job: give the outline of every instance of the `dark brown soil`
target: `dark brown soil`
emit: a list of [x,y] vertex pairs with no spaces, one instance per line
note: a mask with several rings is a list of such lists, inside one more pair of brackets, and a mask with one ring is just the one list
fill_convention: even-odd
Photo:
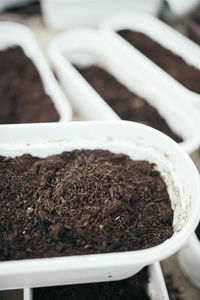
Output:
[[173,216],[170,199],[164,182],[159,173],[154,166],[146,161],[133,161],[128,156],[121,154],[116,154],[103,150],[76,150],[42,159],[27,154],[13,159],[0,156],[0,260],[8,260],[30,258],[110,252],[125,251],[148,248],[161,243],[172,236],[173,232],[172,224]]
[[58,121],[59,120],[59,116],[51,100],[48,95],[46,95],[43,85],[38,72],[29,58],[24,53],[20,47],[13,47],[15,48],[10,48],[4,51],[0,51],[0,104],[1,108],[0,111],[0,124],[22,123],[26,123]]
[[172,138],[177,142],[181,142],[184,140],[182,138],[172,131],[166,122],[154,107],[149,104],[146,100],[142,98],[130,91],[123,85],[119,82],[110,74],[101,68],[96,66],[92,66],[85,68],[79,68],[78,70],[108,104],[122,119],[127,120],[133,121],[145,124],[150,126],[161,131]]
[[142,33],[129,30],[121,30],[117,33],[120,35],[140,51],[159,66],[173,77],[179,82],[187,88],[197,93],[200,93],[200,70],[199,70],[192,66],[187,64],[181,57],[175,54],[169,50],[165,48],[158,43]]
[[169,295],[170,300],[181,300],[184,298],[181,295],[181,290],[175,286],[172,278],[171,275],[166,275],[165,278],[165,280],[167,288]]
[[82,300],[123,300],[150,300],[150,299],[147,293],[148,276],[148,272],[147,268],[145,268],[134,276],[128,279],[120,281],[109,282],[88,284],[74,285],[54,287],[33,289],[33,300],[55,300],[59,299]]
[[196,230],[196,234],[199,240],[200,240],[200,222]]
[[32,2],[21,5],[13,6],[13,5],[5,10],[6,13],[15,13],[25,16],[23,17],[28,17],[38,15],[42,14],[41,13],[41,11],[39,1],[37,1],[33,0]]

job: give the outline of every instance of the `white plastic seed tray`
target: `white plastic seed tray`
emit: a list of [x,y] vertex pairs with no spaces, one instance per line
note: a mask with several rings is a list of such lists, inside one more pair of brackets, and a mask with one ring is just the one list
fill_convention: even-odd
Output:
[[37,69],[44,86],[46,94],[50,97],[57,111],[60,116],[60,121],[70,121],[72,118],[72,112],[71,107],[66,97],[59,86],[54,76],[44,58],[37,44],[32,32],[26,27],[20,24],[12,22],[0,22],[0,50],[4,50],[10,47],[15,46],[20,46],[28,57],[30,58]]
[[38,259],[32,259],[0,262],[0,289],[12,289],[60,285],[114,280],[118,280],[129,277],[135,274],[145,266],[169,257],[185,245],[195,229],[199,221],[200,201],[200,184],[198,171],[189,156],[170,138],[158,131],[147,126],[127,121],[100,121],[98,122],[81,122],[5,125],[0,126],[0,155],[13,157],[27,153],[41,157],[45,157],[52,154],[58,154],[66,150],[79,149],[106,149],[116,153],[124,153],[137,160],[146,160],[156,164],[156,167],[160,172],[166,184],[174,213],[173,223],[174,233],[172,237],[161,244],[147,249],[134,251],[61,257]]
[[163,90],[162,85],[160,88],[159,82],[163,80],[159,77],[158,85],[154,77],[146,75],[137,63],[137,61],[130,66],[130,59],[124,60],[118,49],[108,45],[101,34],[96,29],[76,29],[57,35],[51,42],[49,46],[49,55],[54,65],[62,86],[75,109],[85,118],[89,120],[102,120],[119,119],[115,112],[110,108],[102,98],[81,75],[74,67],[73,64],[80,66],[88,66],[94,64],[100,65],[104,68],[132,91],[143,97],[152,105],[153,105],[164,118],[172,129],[175,132],[183,137],[184,142],[180,144],[184,150],[190,153],[197,149],[200,144],[199,126],[200,124],[200,113],[197,109],[190,105],[180,105],[180,95],[173,91],[169,94]]
[[51,27],[59,30],[72,27],[79,26],[97,26],[97,25],[101,18],[110,13],[114,12],[118,12],[126,10],[135,11],[142,11],[148,13],[157,15],[159,13],[163,0],[139,0],[141,1],[133,0],[41,0],[41,6],[44,19],[47,25]]
[[34,0],[1,0],[0,3],[0,12],[8,8],[10,8],[14,6],[19,6],[29,3],[34,2]]
[[[149,276],[148,293],[151,300],[169,300],[169,298],[168,294],[163,275],[162,270],[159,263],[157,262],[149,266],[148,270],[149,272]],[[23,300],[34,300],[33,295],[33,289],[32,289],[26,288],[28,289],[24,289],[24,296]],[[57,299],[60,300],[62,299]]]
[[200,242],[196,235],[194,233],[190,240],[188,244],[179,251],[178,258],[180,266],[182,270],[185,275],[196,287],[200,288]]
[[190,65],[194,66],[198,69],[200,69],[200,47],[195,43],[174,29],[155,17],[146,14],[126,12],[128,13],[123,13],[113,14],[105,18],[100,22],[99,27],[110,44],[121,52],[121,57],[124,57],[134,64],[137,60],[137,63],[146,75],[149,78],[153,77],[159,84],[163,88],[166,93],[174,92],[181,101],[181,103],[186,102],[190,104],[194,102],[200,109],[200,94],[193,92],[185,87],[177,81],[133,46],[119,35],[116,31],[127,29],[142,32],[165,47],[181,57]]

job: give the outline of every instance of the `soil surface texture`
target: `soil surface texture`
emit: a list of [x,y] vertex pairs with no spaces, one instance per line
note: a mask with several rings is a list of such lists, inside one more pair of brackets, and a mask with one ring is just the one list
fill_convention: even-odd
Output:
[[183,59],[183,58],[173,53],[173,52],[162,46],[157,42],[153,40],[146,35],[142,33],[129,30],[121,30],[117,33],[125,39],[140,51],[151,60],[159,66],[179,82],[187,88],[197,93],[200,93],[200,70],[191,65],[187,64]]
[[148,277],[148,270],[149,269],[145,268],[134,276],[125,280],[109,282],[97,283],[90,284],[72,285],[55,287],[43,288],[38,288],[33,290],[33,300],[55,300],[59,299],[82,300],[123,300],[135,300],[133,299],[142,300],[150,300],[150,299],[147,293]]
[[58,121],[60,118],[49,96],[45,92],[43,85],[38,72],[32,62],[24,53],[20,47],[13,47],[0,52],[0,106],[1,106],[0,113],[0,124],[23,123],[45,122]]
[[172,223],[173,219],[173,212],[166,186],[160,174],[153,165],[146,161],[134,161],[124,154],[115,154],[106,150],[75,150],[41,159],[27,154],[14,158],[0,157],[0,260],[6,260],[86,254],[135,250],[148,248],[161,243],[173,235]]
[[173,132],[164,119],[153,106],[152,106],[144,99],[129,90],[122,84],[110,74],[103,69],[99,67],[95,66],[91,66],[86,68],[78,68],[79,71],[83,76],[92,86],[107,103],[122,119],[127,120],[138,122],[152,127],[161,131],[173,139],[178,143],[184,140],[174,132]]

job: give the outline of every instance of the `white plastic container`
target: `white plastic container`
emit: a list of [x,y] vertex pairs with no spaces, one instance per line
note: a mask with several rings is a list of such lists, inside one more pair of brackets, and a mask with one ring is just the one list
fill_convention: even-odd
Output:
[[185,247],[184,247],[179,251],[178,258],[181,269],[187,278],[198,288],[200,288],[200,242],[196,235],[194,234],[193,234],[190,240]]
[[0,12],[5,11],[3,10],[16,6],[14,7],[18,6],[21,6],[28,3],[34,2],[34,0],[1,0],[0,3]]
[[[163,275],[162,270],[159,263],[157,262],[151,265],[150,265],[148,270],[149,272],[149,276],[148,293],[151,300],[169,300],[169,298],[168,294]],[[25,289],[24,290],[24,296],[23,300],[34,300],[33,295],[33,289],[27,288]],[[62,299],[57,299],[60,300]]]
[[45,23],[52,28],[60,30],[65,28],[69,28],[77,26],[97,26],[101,18],[110,13],[114,12],[118,12],[126,10],[135,11],[142,11],[148,13],[157,15],[159,12],[162,4],[162,0],[139,0],[141,1],[133,0],[41,0],[42,11]]
[[185,87],[177,81],[133,46],[119,35],[116,31],[127,29],[141,32],[145,34],[165,47],[181,57],[190,65],[194,66],[198,69],[200,69],[200,47],[195,43],[174,29],[158,19],[152,16],[145,14],[127,12],[125,13],[113,14],[107,17],[100,23],[99,27],[104,34],[105,37],[110,44],[121,52],[121,57],[125,57],[130,60],[130,63],[135,63],[136,61],[147,78],[153,77],[161,85],[165,88],[165,92],[168,93],[171,91],[176,93],[181,103],[187,102],[188,104],[195,103],[200,109],[200,94],[193,92]]
[[147,126],[127,121],[102,121],[98,122],[80,122],[4,125],[0,126],[0,155],[14,157],[25,153],[29,153],[35,156],[45,157],[52,154],[58,154],[64,151],[75,149],[106,149],[116,153],[123,153],[129,155],[132,159],[147,160],[155,164],[166,183],[174,212],[174,217],[173,221],[174,233],[172,237],[161,244],[147,249],[134,251],[61,257],[38,259],[32,259],[0,262],[0,289],[11,289],[60,285],[103,281],[118,280],[129,277],[135,274],[145,266],[169,257],[185,245],[194,231],[199,221],[200,201],[200,184],[198,171],[189,156],[171,139],[160,132]]
[[200,114],[198,110],[192,106],[179,104],[182,98],[178,99],[181,96],[175,91],[163,92],[163,86],[159,85],[161,78],[158,83],[153,77],[148,78],[136,61],[130,67],[130,59],[125,60],[121,55],[119,60],[120,49],[111,47],[107,44],[102,35],[94,29],[76,29],[57,35],[51,42],[49,46],[49,55],[54,65],[62,86],[74,107],[83,118],[90,120],[109,120],[120,119],[117,115],[102,98],[81,75],[74,67],[73,63],[83,66],[87,66],[95,63],[101,66],[107,70],[132,91],[144,98],[157,109],[161,116],[163,116],[173,131],[182,136],[185,141],[180,144],[184,150],[190,153],[197,149],[200,144],[199,126],[200,124]]
[[58,84],[54,76],[44,58],[37,44],[33,34],[29,29],[24,26],[17,23],[11,22],[0,22],[0,51],[8,48],[14,46],[20,46],[23,50],[25,54],[29,57],[35,66],[38,71],[46,93],[51,99],[57,111],[60,116],[60,121],[70,121],[72,118],[72,112],[71,107],[69,103],[61,89]]

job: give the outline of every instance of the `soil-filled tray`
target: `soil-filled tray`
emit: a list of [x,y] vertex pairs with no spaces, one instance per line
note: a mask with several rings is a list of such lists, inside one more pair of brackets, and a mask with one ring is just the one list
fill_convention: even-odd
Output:
[[103,150],[74,150],[69,152],[68,151],[43,159],[27,154],[13,158],[1,156],[0,161],[1,192],[0,196],[1,208],[0,231],[1,240],[0,251],[0,261],[33,258],[39,258],[72,255],[104,253],[136,250],[149,248],[162,243],[173,235],[173,212],[165,183],[155,166],[146,161],[131,160],[128,156]]
[[[2,213],[1,218],[2,225],[7,231],[7,236],[1,234],[1,259],[0,288],[3,289],[94,282],[122,279],[133,275],[146,265],[166,257],[178,250],[188,239],[199,220],[197,212],[199,208],[199,179],[197,170],[189,157],[170,139],[158,131],[140,124],[124,121],[90,123],[90,122],[19,125],[1,125],[0,130],[0,147],[2,175],[5,184],[1,188],[1,196],[7,202],[1,201],[2,209],[6,208],[7,219]],[[140,207],[141,197],[147,199],[147,204]],[[130,238],[134,240],[131,250],[127,243]],[[142,183],[141,176],[145,176],[145,187]],[[157,219],[153,217],[154,211],[158,212]],[[137,189],[140,200],[137,205]],[[74,248],[70,254],[70,243]],[[149,211],[145,218],[142,213]],[[7,259],[18,259],[12,262]],[[105,183],[105,189],[100,186]],[[152,188],[155,183],[156,191]],[[38,258],[52,256],[52,258]],[[136,248],[137,240],[140,242]],[[148,218],[148,224],[144,226]],[[62,255],[68,256],[56,257]]]
[[53,104],[49,96],[45,92],[43,84],[36,69],[33,64],[20,47],[14,47],[1,51],[0,52],[0,67],[1,71],[0,76],[0,104],[1,108],[0,113],[0,124],[25,123],[48,122],[53,122],[58,121],[60,117]]
[[0,124],[24,123],[67,121],[71,119],[71,109],[66,99],[44,59],[31,32],[25,27],[21,25],[13,23],[2,22],[0,25],[0,66],[1,70],[0,79],[0,104],[1,108],[0,113]]
[[[193,107],[180,106],[176,94],[167,95],[167,93],[163,93],[163,89],[158,87],[157,83],[151,77],[147,79],[137,64],[131,70],[127,61],[119,60],[118,53],[113,48],[106,44],[102,35],[95,30],[91,30],[87,29],[83,30],[78,29],[59,34],[51,43],[49,47],[49,54],[52,61],[56,68],[56,71],[63,88],[71,101],[75,109],[85,118],[90,120],[111,119],[117,119],[122,118],[141,122],[161,130],[179,142],[186,151],[191,152],[199,145],[199,133],[198,129],[199,121],[199,112]],[[74,65],[83,70],[88,69],[87,73],[90,78],[88,83],[74,66]],[[94,80],[91,70],[94,70],[96,75],[101,82],[101,84]],[[146,108],[146,112],[142,116],[143,108],[144,104]],[[106,79],[104,81],[100,73],[104,73]],[[96,85],[96,90],[92,87],[90,83]],[[89,68],[93,65],[99,69]],[[107,86],[104,89],[102,84]],[[109,88],[112,84],[112,89]],[[122,103],[119,108],[119,103]]]
[[126,29],[118,31],[118,34],[141,52],[165,71],[183,85],[190,90],[199,94],[200,92],[200,87],[199,83],[200,79],[200,70],[193,66],[186,63],[183,58],[175,54],[170,50],[164,47],[159,43],[152,39],[144,33]]
[[156,299],[169,300],[161,268],[158,262],[155,264],[145,268],[138,273],[134,276],[124,280],[119,281],[89,284],[52,287],[47,288],[29,289],[24,289],[24,300],[32,300],[47,299],[52,300],[65,299],[63,298],[70,299],[101,299],[101,300],[105,299],[109,300],[114,299],[133,299],[150,300]]
[[183,139],[171,130],[164,118],[159,114],[155,107],[151,106],[146,100],[134,93],[129,90],[122,84],[110,74],[103,69],[97,66],[93,65],[88,67],[83,68],[77,67],[78,70],[83,76],[100,95],[117,114],[124,120],[139,122],[157,129],[166,134],[173,139],[178,143],[183,142]]
[[193,103],[199,105],[200,101],[198,81],[200,77],[200,65],[199,60],[200,50],[198,46],[190,40],[166,24],[152,16],[148,16],[143,14],[125,13],[121,13],[110,16],[104,19],[100,25],[100,27],[104,33],[104,35],[113,47],[118,47],[123,54],[132,61],[137,60],[137,62],[148,76],[153,76],[158,81],[160,76],[160,82],[165,86],[165,90],[172,90],[178,93],[182,102]]

